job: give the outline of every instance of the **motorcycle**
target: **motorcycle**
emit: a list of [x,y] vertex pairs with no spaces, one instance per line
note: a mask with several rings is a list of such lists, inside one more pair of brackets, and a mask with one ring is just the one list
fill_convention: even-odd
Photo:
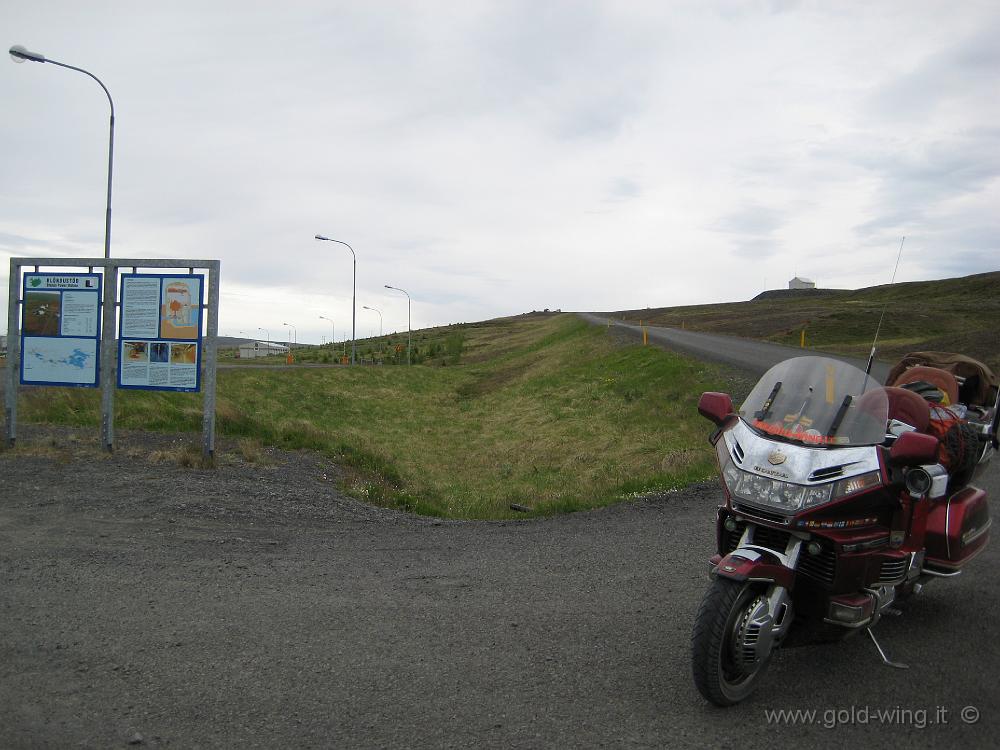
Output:
[[[698,411],[717,426],[710,439],[717,452],[724,498],[717,510],[717,553],[710,561],[711,583],[697,613],[692,636],[693,678],[704,698],[719,706],[732,706],[752,694],[776,649],[797,639],[804,643],[836,640],[865,630],[886,665],[907,668],[888,659],[871,630],[883,615],[900,613],[893,603],[920,591],[932,579],[955,577],[987,544],[991,524],[986,493],[970,484],[997,449],[998,410],[996,380],[976,383],[982,405],[956,403],[965,382],[936,367],[931,380],[884,387],[862,370],[834,358],[807,356],[781,362],[763,376],[737,412],[727,393],[703,393]],[[961,461],[950,451],[957,444],[962,448]],[[994,377],[983,365],[983,378]]]

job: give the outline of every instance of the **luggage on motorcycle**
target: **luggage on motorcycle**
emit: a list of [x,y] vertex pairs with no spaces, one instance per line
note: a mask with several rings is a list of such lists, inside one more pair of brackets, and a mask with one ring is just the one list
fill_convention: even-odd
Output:
[[950,572],[957,570],[985,547],[989,537],[990,519],[986,492],[974,487],[967,487],[946,500],[935,503],[928,514],[925,542],[926,552],[925,567]]
[[[942,440],[941,463],[947,467],[952,478],[949,484],[952,491],[966,485],[988,462],[994,449],[1000,448],[1000,381],[987,365],[964,355],[942,352],[914,352],[907,355],[893,367],[886,379],[887,384],[908,389],[924,396],[932,407],[932,419],[927,431]],[[941,407],[947,407],[947,413],[941,414]],[[953,420],[958,417],[960,425]]]
[[939,368],[920,366],[914,366],[894,380],[894,385],[912,390],[929,401],[947,406],[959,402],[959,386],[954,374]]
[[974,470],[980,454],[981,447],[977,431],[963,420],[955,411],[944,407],[935,407],[930,410],[931,415],[926,432],[940,439],[938,460],[948,471],[952,478],[953,486],[959,486],[967,482]]
[[951,353],[930,351],[932,352],[913,352],[906,355],[892,368],[885,381],[889,385],[899,385],[917,380],[923,380],[939,385],[951,386],[948,382],[937,383],[938,375],[933,379],[921,376],[920,371],[912,372],[915,368],[921,368],[926,375],[926,370],[946,371],[961,382],[953,399],[949,393],[950,401],[986,407],[995,406],[997,389],[1000,382],[988,366],[967,356]]

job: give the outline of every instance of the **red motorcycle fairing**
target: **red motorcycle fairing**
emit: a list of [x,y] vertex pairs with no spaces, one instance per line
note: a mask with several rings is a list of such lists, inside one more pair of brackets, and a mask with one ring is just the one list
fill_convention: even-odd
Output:
[[[770,562],[754,550],[738,549],[719,559],[713,571],[715,575],[741,582],[749,580],[756,581],[764,581],[774,583],[791,591],[794,585],[795,571],[783,565]],[[716,562],[717,556],[712,558],[712,563]]]

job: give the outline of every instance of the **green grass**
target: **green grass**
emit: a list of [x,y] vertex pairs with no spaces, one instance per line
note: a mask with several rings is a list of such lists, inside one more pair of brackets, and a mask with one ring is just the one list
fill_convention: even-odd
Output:
[[[702,391],[727,387],[724,371],[651,347],[617,344],[606,329],[589,325],[572,315],[537,315],[437,330],[443,346],[435,366],[302,369],[230,369],[218,371],[217,431],[241,439],[243,443],[322,451],[346,468],[345,489],[352,495],[375,503],[448,518],[493,518],[524,517],[510,510],[510,503],[529,506],[536,515],[598,507],[640,494],[683,486],[714,474],[714,457],[705,440],[711,426],[697,415],[697,399]],[[176,431],[201,430],[201,404],[199,395],[119,390],[116,395],[117,427]],[[23,419],[96,426],[98,422],[99,394],[79,389],[31,389],[20,398]]]

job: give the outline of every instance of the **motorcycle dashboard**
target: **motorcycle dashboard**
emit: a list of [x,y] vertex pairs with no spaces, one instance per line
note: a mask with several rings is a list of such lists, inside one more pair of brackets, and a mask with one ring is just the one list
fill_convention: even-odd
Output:
[[768,370],[750,393],[739,410],[740,417],[753,430],[772,438],[815,447],[837,447],[881,444],[884,440],[888,413],[888,398],[882,386],[872,377],[850,364],[828,357],[806,356],[783,361]]

